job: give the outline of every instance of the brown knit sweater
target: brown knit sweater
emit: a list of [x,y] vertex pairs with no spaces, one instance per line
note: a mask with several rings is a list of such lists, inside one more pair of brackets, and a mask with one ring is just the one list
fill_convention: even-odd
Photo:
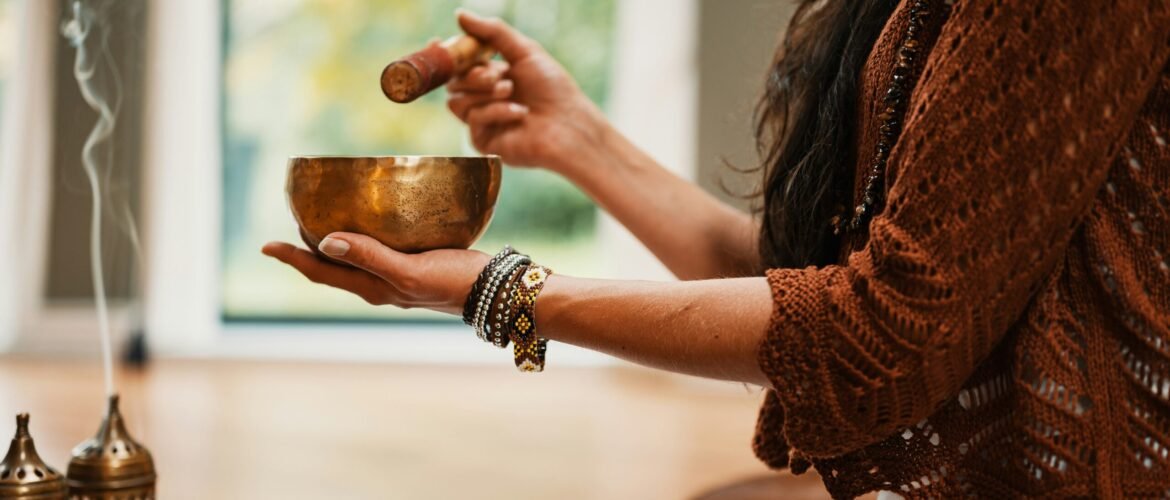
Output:
[[[775,467],[790,466],[798,472],[814,464],[834,497],[852,497],[874,490],[890,490],[910,497],[1025,496],[1170,497],[1170,146],[1170,73],[1164,70],[1170,50],[1170,0],[957,0],[946,15],[933,16],[901,136],[889,157],[888,201],[865,234],[851,238],[839,265],[767,272],[774,295],[774,316],[758,360],[773,384],[762,409],[755,444],[760,459]],[[878,136],[880,106],[907,23],[910,0],[903,1],[875,45],[862,76],[857,151],[872,151]],[[869,155],[861,153],[858,170],[866,171]]]

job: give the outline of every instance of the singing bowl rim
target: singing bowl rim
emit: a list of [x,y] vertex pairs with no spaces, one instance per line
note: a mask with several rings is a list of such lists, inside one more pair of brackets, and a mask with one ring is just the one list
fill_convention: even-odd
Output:
[[441,155],[295,155],[287,157],[290,161],[299,160],[320,160],[324,159],[353,160],[369,160],[402,159],[409,160],[413,159],[420,160],[433,160],[437,159],[448,160],[481,160],[489,162],[500,161],[500,156],[492,154],[486,155],[467,155],[463,156]]

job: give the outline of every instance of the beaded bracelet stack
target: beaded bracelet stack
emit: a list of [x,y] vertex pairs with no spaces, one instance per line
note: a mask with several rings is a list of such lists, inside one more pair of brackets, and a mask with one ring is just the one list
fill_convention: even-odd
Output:
[[535,309],[536,299],[552,270],[533,263],[528,256],[517,252],[509,246],[505,247],[493,257],[481,272],[471,289],[463,310],[463,321],[474,329],[480,339],[502,349],[510,342],[513,346],[514,362],[518,369],[525,372],[539,372],[543,370],[548,341],[537,335],[535,323]]
[[[496,309],[503,308],[496,304],[497,293],[501,290],[501,286],[510,281],[511,277],[517,269],[532,262],[528,256],[516,252],[510,246],[506,246],[494,256],[480,274],[469,295],[464,308],[464,322],[473,327],[480,340],[491,343],[501,348],[507,346],[508,338],[502,331],[500,321],[503,317],[497,318],[497,323],[491,323],[494,304]],[[495,314],[499,316],[504,312],[497,310]]]

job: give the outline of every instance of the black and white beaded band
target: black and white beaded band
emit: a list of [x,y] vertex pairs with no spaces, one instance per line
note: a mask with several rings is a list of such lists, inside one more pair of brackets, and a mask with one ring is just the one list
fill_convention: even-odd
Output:
[[498,253],[494,255],[484,267],[473,284],[470,290],[464,306],[462,316],[463,322],[469,326],[473,326],[475,310],[478,301],[494,267],[507,256],[516,253],[514,249],[509,245],[505,245]]
[[492,306],[495,301],[496,296],[505,279],[511,275],[515,269],[531,262],[527,255],[520,254],[512,254],[493,267],[488,281],[481,293],[476,306],[476,313],[473,319],[473,326],[479,338],[486,342],[491,342],[488,336],[488,330],[487,326],[492,312]]
[[507,306],[510,298],[510,294],[517,292],[513,289],[513,284],[517,279],[518,275],[526,270],[528,265],[524,264],[516,267],[508,276],[504,281],[504,287],[497,301],[496,311],[494,313],[494,322],[491,322],[487,327],[488,336],[493,345],[499,348],[506,348],[510,340],[505,328],[510,324],[511,318],[511,308]]
[[488,282],[477,298],[475,314],[473,318],[473,326],[478,337],[485,342],[489,342],[485,326],[491,313],[491,306],[504,279],[510,276],[517,267],[531,262],[528,256],[516,253],[506,256],[497,266],[492,266]]
[[478,329],[477,325],[481,314],[484,301],[488,300],[487,295],[487,290],[501,263],[515,255],[511,248],[507,246],[494,256],[488,263],[481,272],[471,294],[468,299],[471,310],[471,314],[467,324],[473,327],[478,333]]

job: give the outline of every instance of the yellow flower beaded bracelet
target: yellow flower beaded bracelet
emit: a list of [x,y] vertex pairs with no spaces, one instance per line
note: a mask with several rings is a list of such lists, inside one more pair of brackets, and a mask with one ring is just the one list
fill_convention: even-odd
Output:
[[552,274],[552,270],[536,264],[530,264],[516,278],[511,287],[507,302],[511,317],[508,334],[513,344],[515,366],[522,372],[540,372],[544,370],[547,339],[541,337],[537,334],[535,322],[535,307],[537,298],[548,278]]

